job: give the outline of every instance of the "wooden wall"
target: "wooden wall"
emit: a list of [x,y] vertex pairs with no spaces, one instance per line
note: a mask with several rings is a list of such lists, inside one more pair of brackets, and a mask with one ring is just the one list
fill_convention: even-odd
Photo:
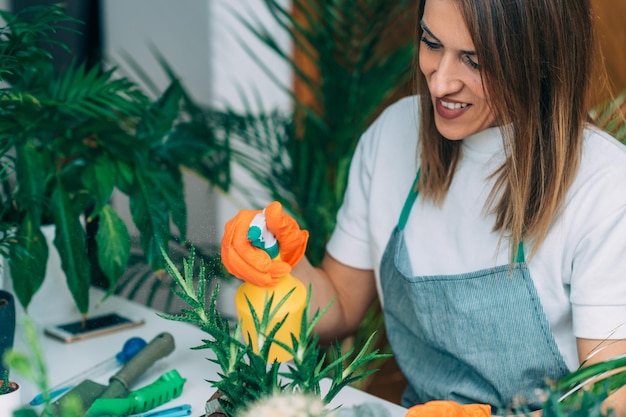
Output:
[[[596,21],[597,39],[601,55],[604,62],[599,64],[600,72],[594,77],[592,103],[596,104],[606,100],[626,90],[626,0],[590,0]],[[312,96],[305,86],[296,79],[294,84],[296,95],[305,103],[313,104]],[[295,54],[296,60],[302,64],[301,68],[310,74],[315,74],[316,70],[309,61],[300,51],[296,50]],[[413,36],[413,28],[405,31],[407,36]],[[298,18],[298,11],[294,9],[294,15]]]
[[626,0],[591,0],[593,11],[596,18],[597,39],[603,56],[609,87],[604,87],[600,79],[596,79],[597,84],[594,97],[594,102],[599,102],[605,100],[610,97],[610,94],[614,95],[618,94],[626,89]]

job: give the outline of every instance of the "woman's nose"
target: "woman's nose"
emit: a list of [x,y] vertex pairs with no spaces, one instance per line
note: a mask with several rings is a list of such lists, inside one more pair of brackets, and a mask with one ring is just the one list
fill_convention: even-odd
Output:
[[463,83],[460,77],[459,70],[459,61],[454,57],[449,55],[443,54],[436,67],[430,77],[429,87],[431,94],[437,97],[441,97],[458,92],[463,88]]

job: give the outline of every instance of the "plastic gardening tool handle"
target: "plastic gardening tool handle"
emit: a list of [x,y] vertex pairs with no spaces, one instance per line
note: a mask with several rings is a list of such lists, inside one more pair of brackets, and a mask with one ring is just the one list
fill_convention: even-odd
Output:
[[[51,399],[63,394],[72,388],[78,383],[85,379],[95,377],[120,367],[126,363],[140,351],[147,344],[144,339],[137,337],[132,337],[127,340],[123,346],[122,350],[112,357],[52,387],[48,390],[49,398]],[[32,406],[42,405],[45,400],[45,393],[39,393],[28,403]]]
[[100,398],[95,400],[87,412],[85,417],[106,416],[121,416],[131,414],[141,413],[152,409],[180,396],[186,379],[182,378],[177,370],[171,370],[160,377],[154,382],[140,389],[133,391],[125,398]]
[[170,333],[164,332],[158,335],[125,364],[124,367],[109,379],[109,385],[99,398],[117,398],[126,397],[133,382],[158,360],[168,355],[174,350],[175,346],[173,337]]

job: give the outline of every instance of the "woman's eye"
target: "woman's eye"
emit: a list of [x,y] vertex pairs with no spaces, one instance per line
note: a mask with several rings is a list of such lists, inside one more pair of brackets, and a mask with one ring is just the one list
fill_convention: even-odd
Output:
[[426,37],[422,37],[421,40],[422,43],[429,49],[434,50],[439,49],[441,48],[441,44],[428,40]]
[[467,55],[466,54],[465,59],[468,65],[474,69],[476,69],[476,70],[480,68],[480,65],[471,58],[471,57]]

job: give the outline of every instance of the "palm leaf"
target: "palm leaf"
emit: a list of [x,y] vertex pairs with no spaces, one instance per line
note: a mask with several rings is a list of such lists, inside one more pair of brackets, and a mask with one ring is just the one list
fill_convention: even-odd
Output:
[[626,143],[626,118],[625,114],[626,104],[626,90],[612,100],[607,101],[594,106],[590,112],[590,117],[594,122],[594,123],[613,135],[621,142]]

